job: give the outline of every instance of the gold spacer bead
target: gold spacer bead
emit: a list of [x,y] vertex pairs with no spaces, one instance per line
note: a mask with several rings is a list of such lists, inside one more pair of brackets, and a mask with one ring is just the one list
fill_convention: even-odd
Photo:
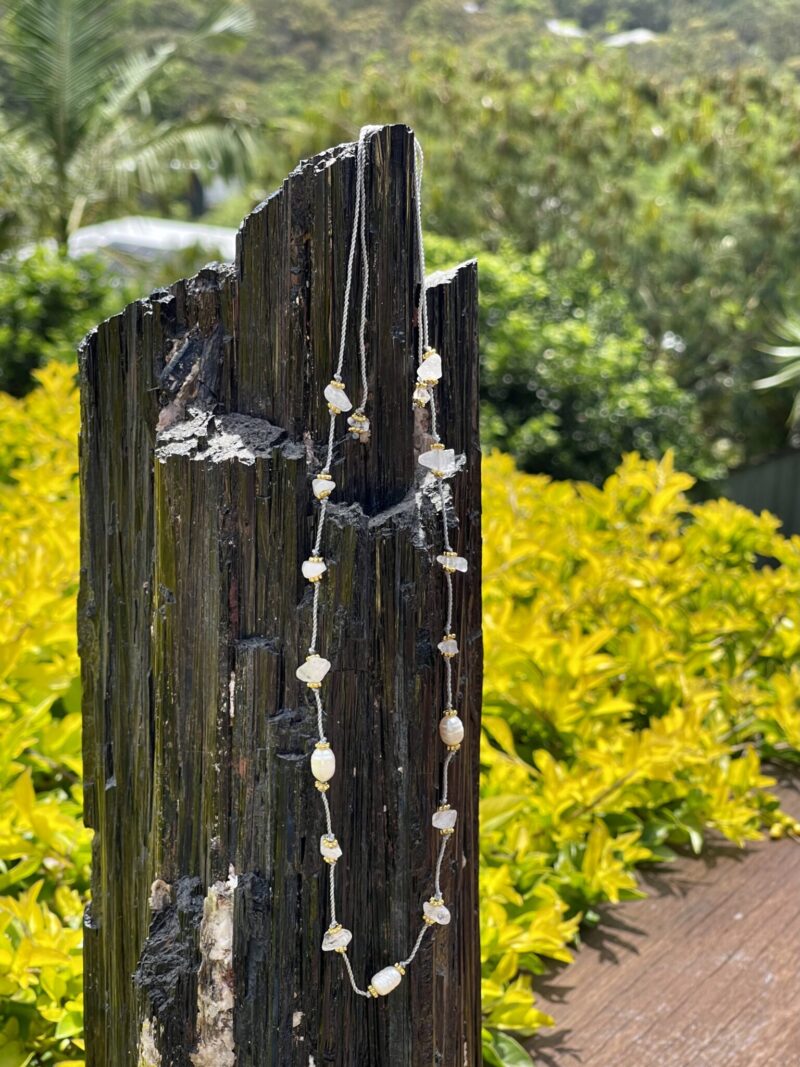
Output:
[[441,836],[445,837],[453,835],[455,831],[454,828],[444,828],[439,831]]
[[326,792],[330,789],[329,783],[325,782],[315,781],[315,786],[318,791],[322,793]]
[[439,804],[437,811],[446,811],[451,809],[451,805],[449,803]]
[[446,717],[454,717],[458,715],[457,709],[451,708],[447,708],[443,710]]
[[315,748],[323,750],[331,747],[329,742],[325,740],[320,740],[315,744]]
[[339,409],[332,404],[328,403],[328,409],[331,414],[338,415],[342,413],[341,409]]
[[450,745],[447,746],[447,751],[456,752],[460,750],[461,746],[459,742],[458,744]]
[[343,390],[345,389],[344,383],[334,379],[329,383],[331,387],[338,389]]
[[431,446],[431,450],[444,450],[445,446],[443,442],[434,442]]
[[343,955],[347,952],[347,946],[340,946],[335,948],[336,952]]
[[343,928],[342,924],[338,923],[334,923],[329,926],[328,931],[329,933],[334,934],[340,932]]
[[330,848],[334,848],[338,847],[338,842],[335,838],[331,839],[326,839],[326,847]]
[[424,914],[423,915],[423,921],[426,926],[432,926],[436,924],[436,920],[435,920]]
[[442,897],[441,897],[432,896],[428,902],[433,906],[441,906],[445,903]]
[[332,480],[332,476],[329,471],[324,470],[319,472],[316,477],[323,480]]
[[405,968],[402,964],[398,963],[394,963],[393,966],[403,977],[406,973]]
[[321,556],[316,555],[314,556],[309,557],[309,562],[316,562],[314,563],[324,562],[324,558]]
[[331,866],[335,865],[337,861],[336,858],[325,856],[323,856],[324,862]]
[[378,992],[371,983],[367,988],[368,993],[374,998],[378,999],[379,995]]

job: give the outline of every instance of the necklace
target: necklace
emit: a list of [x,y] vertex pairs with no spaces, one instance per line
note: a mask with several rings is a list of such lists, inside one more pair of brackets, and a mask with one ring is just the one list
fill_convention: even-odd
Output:
[[[459,651],[453,627],[454,611],[454,574],[467,571],[467,561],[452,549],[447,521],[445,481],[457,473],[461,460],[443,443],[438,431],[435,388],[442,376],[442,357],[430,347],[425,279],[425,261],[421,216],[421,190],[424,158],[420,144],[414,139],[415,220],[420,280],[417,340],[417,378],[411,397],[414,408],[429,407],[431,447],[417,457],[425,479],[436,488],[442,517],[442,552],[436,558],[446,582],[447,606],[442,638],[437,647],[444,662],[444,708],[437,728],[446,752],[441,767],[441,800],[430,821],[440,840],[433,877],[433,895],[422,904],[421,927],[408,957],[376,971],[366,989],[359,988],[347,952],[353,934],[337,919],[335,868],[342,855],[333,827],[332,814],[327,794],[336,769],[336,757],[325,735],[325,708],[320,691],[332,664],[317,649],[321,583],[328,568],[323,553],[323,537],[328,501],[336,486],[331,473],[337,416],[351,412],[347,419],[349,437],[366,446],[371,435],[366,409],[369,400],[366,337],[369,270],[367,251],[365,182],[368,138],[378,127],[364,126],[360,132],[356,155],[356,179],[354,221],[349,248],[338,358],[333,378],[324,390],[330,417],[324,466],[312,479],[312,492],[320,503],[311,555],[301,565],[302,574],[313,586],[311,633],[306,660],[296,670],[297,679],[306,684],[315,701],[319,739],[311,755],[310,766],[323,805],[326,831],[320,838],[320,854],[328,866],[330,923],[322,939],[322,950],[340,955],[355,994],[371,999],[386,995],[397,987],[416,956],[427,931],[437,925],[448,925],[451,917],[441,890],[442,864],[458,815],[448,802],[448,774],[464,735],[464,726],[453,705],[453,661]],[[343,375],[349,307],[358,250],[362,283],[358,340],[361,399],[355,410],[346,392]]]

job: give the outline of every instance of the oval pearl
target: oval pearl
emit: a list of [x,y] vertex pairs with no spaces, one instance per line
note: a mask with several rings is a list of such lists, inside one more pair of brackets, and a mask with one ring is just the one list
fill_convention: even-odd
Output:
[[441,740],[447,745],[451,745],[460,744],[464,737],[465,732],[462,720],[457,716],[445,716],[440,720],[439,727],[439,732]]
[[317,749],[315,748],[311,756],[311,771],[316,780],[321,782],[325,782],[331,779],[335,772],[336,762],[334,752],[330,749]]
[[400,983],[402,977],[399,971],[393,966],[389,966],[379,971],[372,977],[371,984],[377,993],[382,996],[386,995],[396,988]]

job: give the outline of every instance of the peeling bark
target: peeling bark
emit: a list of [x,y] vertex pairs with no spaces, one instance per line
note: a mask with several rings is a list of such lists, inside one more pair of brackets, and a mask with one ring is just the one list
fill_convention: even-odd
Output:
[[[477,414],[476,270],[472,263],[435,277],[428,294],[433,341],[445,359],[438,400],[448,444],[467,457],[465,469],[447,488],[452,541],[471,567],[459,589],[457,701],[468,734],[450,781],[460,820],[442,873],[453,922],[425,942],[400,989],[380,1004],[353,997],[339,959],[323,957],[319,946],[327,920],[326,868],[317,852],[323,817],[307,763],[315,738],[314,708],[293,674],[307,643],[312,593],[299,573],[310,551],[315,509],[308,476],[318,470],[329,419],[322,393],[333,372],[354,199],[355,146],[346,144],[304,163],[241,225],[236,264],[215,266],[131,306],[93,331],[82,346],[82,563],[79,622],[84,708],[85,814],[94,830],[92,899],[85,925],[87,1067],[139,1067],[156,1049],[159,1067],[235,1064],[241,1067],[475,1067],[480,1063],[479,953],[477,915],[477,793],[481,668],[480,593],[480,463]],[[443,691],[441,659],[435,650],[445,613],[445,587],[435,560],[441,538],[440,502],[420,484],[415,452],[427,442],[427,413],[412,413],[416,268],[412,139],[405,126],[384,127],[370,142],[367,199],[371,288],[368,337],[373,438],[368,448],[338,437],[333,472],[344,493],[329,507],[321,637],[337,667],[326,684],[327,730],[340,764],[329,795],[344,856],[339,875],[341,908],[355,932],[350,958],[362,982],[413,944],[439,843],[429,830],[438,795],[441,751],[436,732]]]

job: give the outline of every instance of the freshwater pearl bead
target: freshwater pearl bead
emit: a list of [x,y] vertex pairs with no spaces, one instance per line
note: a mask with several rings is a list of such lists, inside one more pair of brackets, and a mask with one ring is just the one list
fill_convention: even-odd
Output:
[[455,552],[445,552],[444,554],[437,556],[437,562],[443,567],[446,572],[452,573],[457,571],[465,573],[468,569],[468,561],[463,557],[458,556]]
[[319,688],[319,685],[327,674],[331,667],[330,661],[316,654],[312,654],[307,657],[304,663],[299,666],[296,671],[296,676],[300,681],[304,682],[311,688]]
[[322,782],[327,782],[334,776],[336,765],[336,761],[334,753],[331,749],[327,748],[315,748],[312,753],[310,762],[312,774],[317,781]]
[[321,557],[315,557],[313,556],[302,563],[301,570],[304,577],[309,581],[313,583],[319,581],[327,569],[326,565]]
[[330,475],[322,473],[312,480],[312,491],[317,499],[323,500],[330,496],[336,484]]
[[457,655],[459,650],[454,635],[445,635],[442,641],[438,643],[437,647],[445,658],[451,658]]
[[412,396],[413,405],[420,408],[425,407],[431,399],[431,394],[429,389],[424,385],[418,385],[414,390]]
[[442,361],[440,356],[435,350],[429,350],[425,359],[420,363],[417,373],[418,380],[425,385],[432,385],[441,379],[442,375]]
[[445,716],[440,720],[439,727],[439,733],[442,741],[448,746],[460,744],[464,737],[464,726],[462,720],[457,716]]
[[419,463],[438,477],[448,477],[456,472],[456,466],[455,453],[453,449],[434,449],[422,453],[419,457]]
[[423,915],[426,921],[430,924],[448,925],[451,920],[451,915],[449,910],[444,904],[442,900],[434,897],[427,901],[423,905]]
[[439,829],[451,829],[455,826],[457,819],[457,809],[446,808],[439,810],[433,814],[431,821],[434,828]]
[[332,413],[337,414],[349,411],[353,406],[345,391],[342,383],[332,380],[326,387],[324,391],[324,398],[328,401],[329,409]]
[[392,965],[381,970],[373,976],[370,985],[370,991],[376,996],[385,996],[397,987],[400,983],[403,972],[398,965]]
[[335,861],[342,857],[342,850],[335,837],[331,838],[326,834],[320,838],[320,851],[322,856],[327,860]]
[[322,943],[322,951],[341,951],[345,949],[352,940],[352,932],[340,925],[336,924],[328,929],[324,935]]

